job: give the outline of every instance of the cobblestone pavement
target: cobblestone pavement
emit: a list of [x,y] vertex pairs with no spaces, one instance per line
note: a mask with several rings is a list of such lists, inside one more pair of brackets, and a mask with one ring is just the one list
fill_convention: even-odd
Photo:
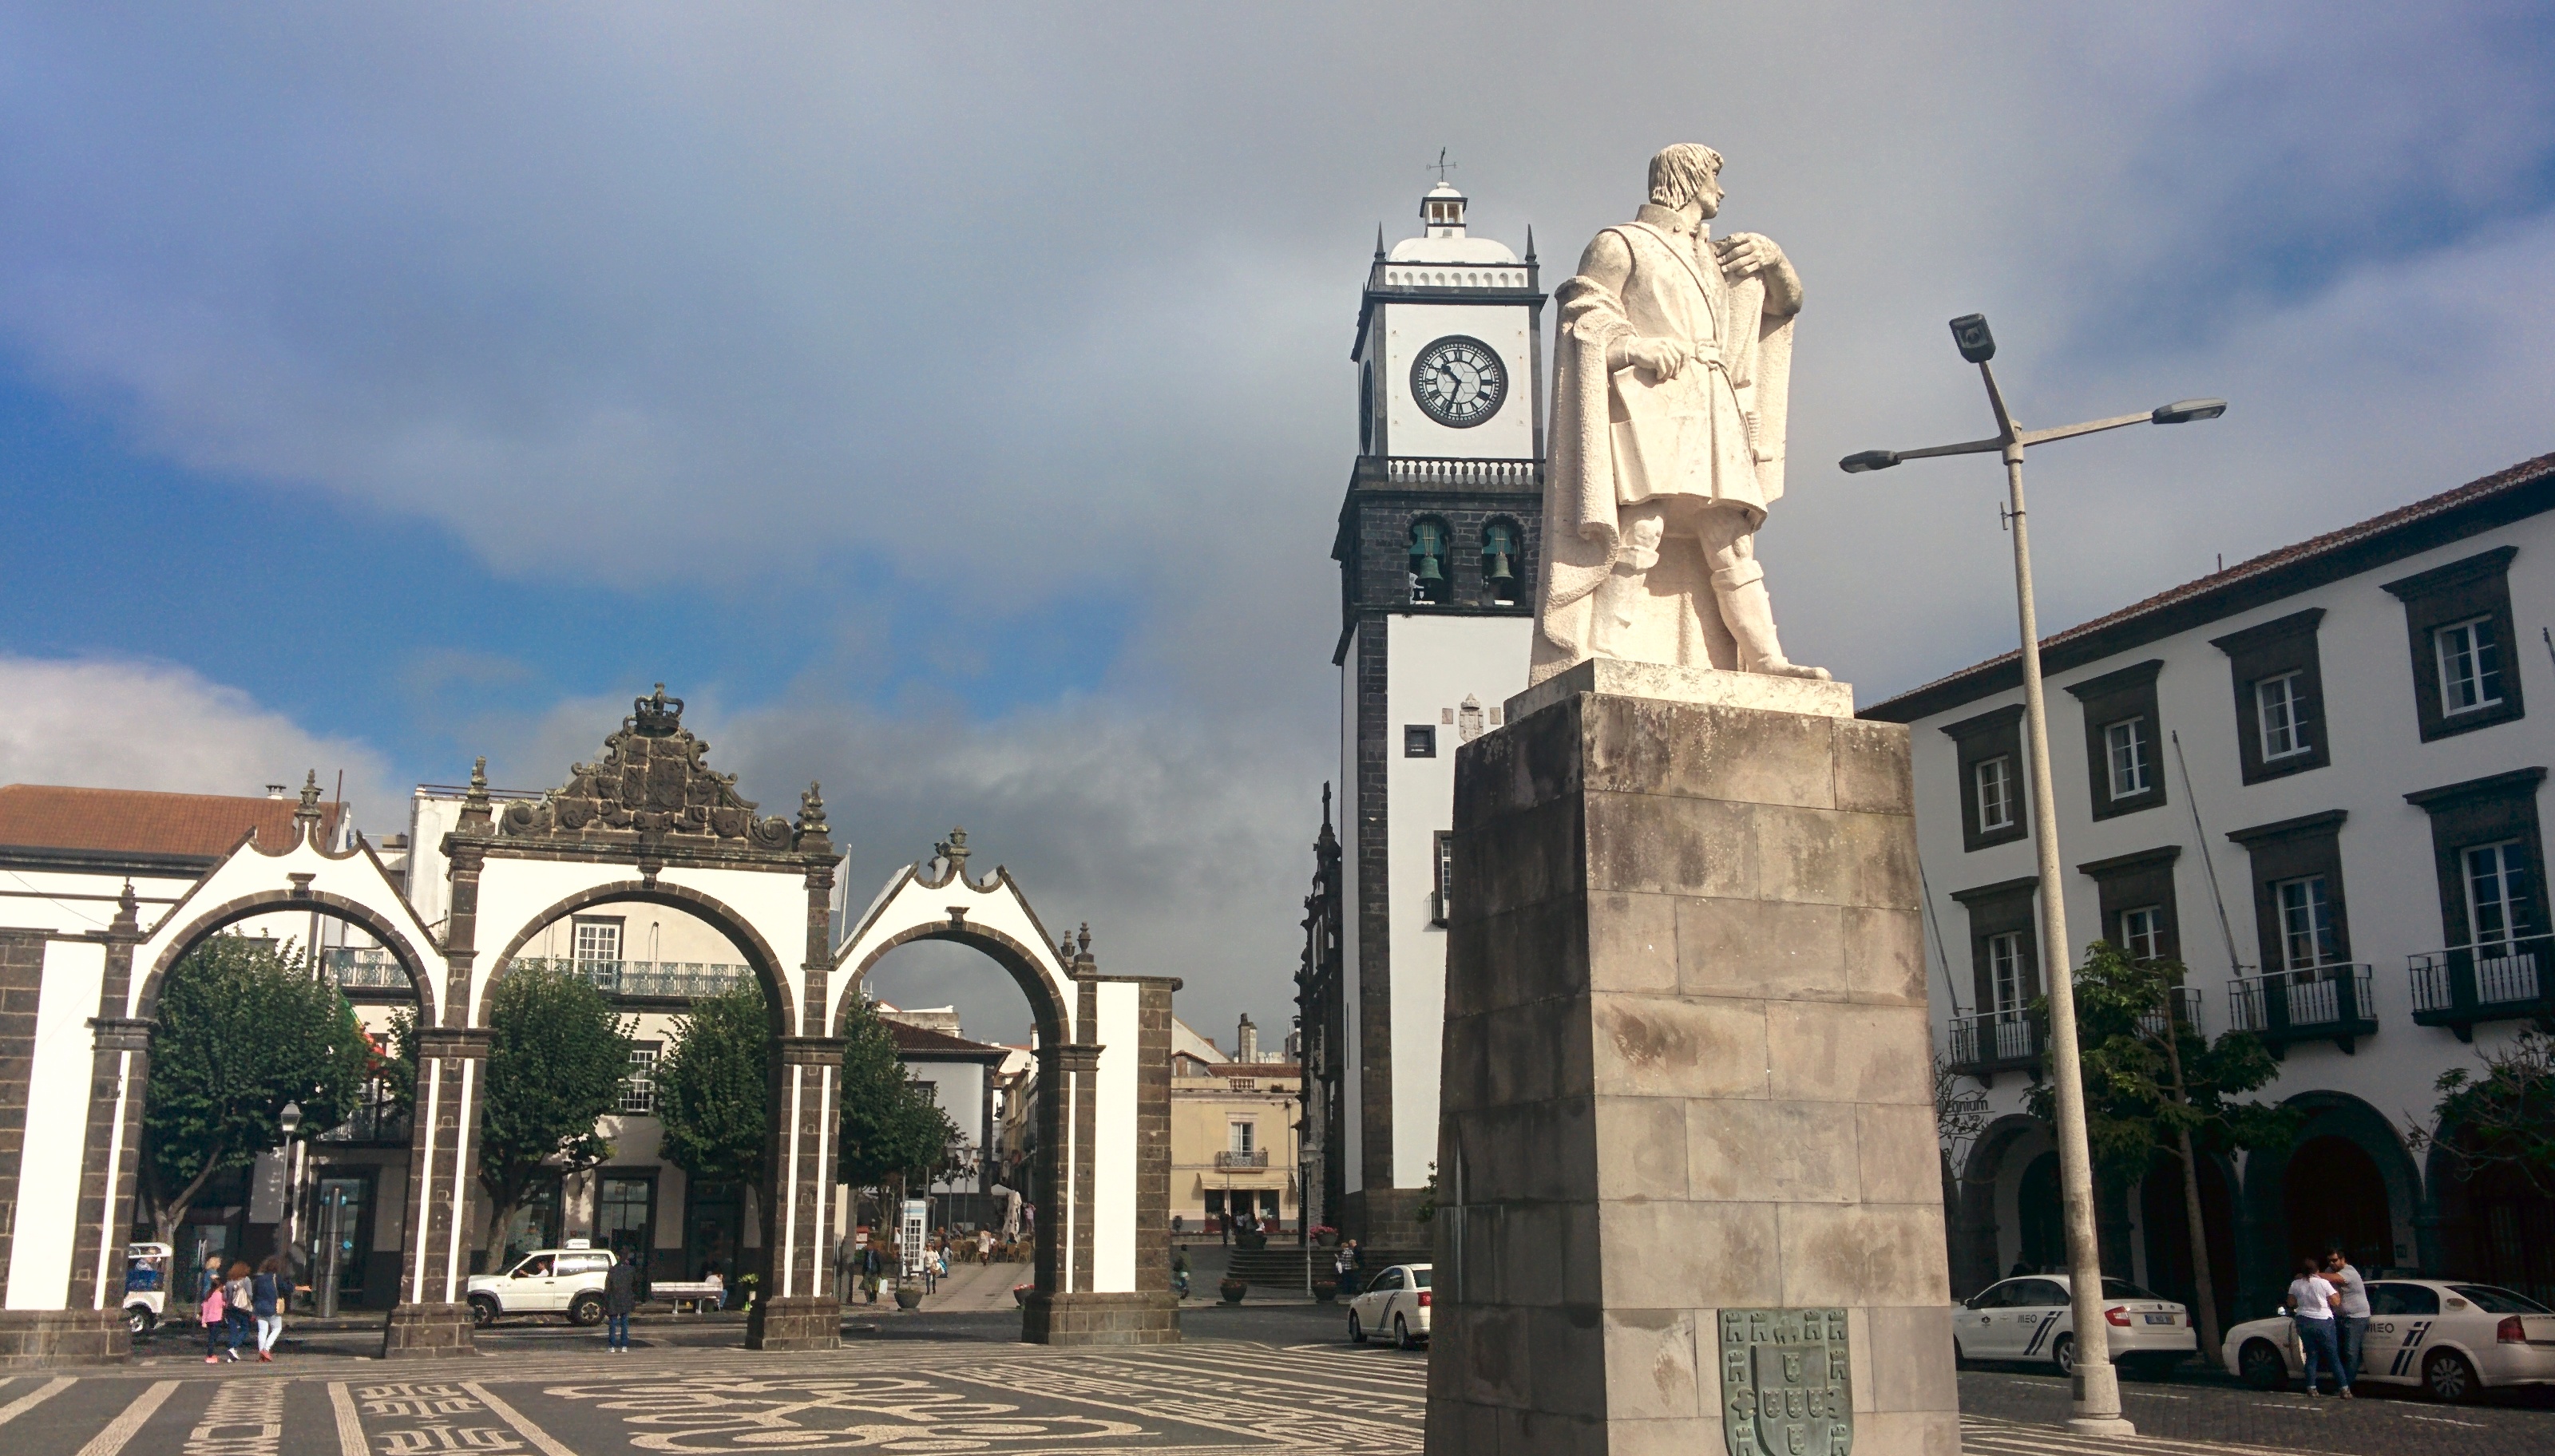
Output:
[[[317,1336],[279,1364],[205,1366],[176,1346],[121,1370],[22,1374],[0,1379],[0,1451],[10,1456],[600,1456],[606,1452],[982,1452],[997,1456],[1287,1456],[1419,1450],[1426,1356],[1345,1343],[1329,1309],[1188,1310],[1188,1344],[1145,1350],[1055,1350],[1017,1344],[1017,1319],[996,1315],[909,1316],[868,1339],[851,1323],[841,1352],[767,1356],[735,1348],[738,1331],[697,1324],[673,1333],[719,1344],[659,1340],[629,1356],[606,1355],[590,1332],[539,1325],[491,1334],[484,1358],[423,1368],[361,1359],[359,1335]],[[2091,1441],[2065,1435],[2066,1385],[2052,1376],[1973,1371],[1960,1376],[1965,1449],[1988,1456],[2238,1456],[2318,1451],[2343,1456],[2511,1456],[2555,1450],[2555,1396],[2528,1395],[2452,1408],[2403,1397],[2341,1401],[2259,1394],[2197,1377],[2124,1390],[2139,1439]]]

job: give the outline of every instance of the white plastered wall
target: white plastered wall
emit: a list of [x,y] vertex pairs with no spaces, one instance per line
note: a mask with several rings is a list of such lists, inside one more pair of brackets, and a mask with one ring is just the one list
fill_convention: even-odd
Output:
[[[1532,622],[1513,617],[1439,617],[1416,614],[1392,618],[1387,673],[1388,883],[1391,895],[1392,1035],[1395,1187],[1421,1187],[1436,1156],[1447,932],[1431,920],[1437,834],[1451,828],[1455,760],[1460,724],[1443,723],[1446,710],[1459,708],[1469,695],[1482,705],[1486,732],[1505,699],[1524,689]],[[1403,757],[1402,728],[1421,724],[1437,725],[1436,757]]]
[[[1522,299],[1517,303],[1436,303],[1396,302],[1379,304],[1371,329],[1381,334],[1376,351],[1377,385],[1384,398],[1390,451],[1393,455],[1521,459],[1534,456],[1533,314]],[[1414,359],[1432,343],[1448,335],[1466,335],[1497,349],[1510,374],[1503,405],[1488,421],[1462,429],[1439,425],[1421,411],[1411,394],[1409,375]]]
[[[14,1233],[5,1308],[12,1309],[61,1309],[71,1277],[87,1108],[76,1093],[91,1081],[92,1037],[87,1022],[96,1012],[104,974],[105,946],[96,942],[49,941],[45,946]],[[108,1257],[122,1259],[121,1238],[107,1245]]]
[[1104,1048],[1094,1080],[1095,1105],[1091,1219],[1093,1231],[1093,1290],[1101,1292],[1128,1292],[1136,1290],[1136,1259],[1141,987],[1133,982],[1101,982],[1096,989],[1097,1039]]

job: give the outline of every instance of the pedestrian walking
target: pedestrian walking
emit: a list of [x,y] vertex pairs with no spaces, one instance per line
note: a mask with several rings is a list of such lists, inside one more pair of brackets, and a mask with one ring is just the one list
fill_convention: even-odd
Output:
[[2311,1257],[2300,1261],[2297,1278],[2290,1284],[2286,1301],[2299,1337],[2306,1393],[2310,1397],[2319,1394],[2319,1365],[2334,1370],[2340,1397],[2352,1397],[2351,1373],[2341,1362],[2337,1331],[2336,1311],[2341,1301],[2337,1289],[2320,1274],[2320,1262]]
[[1345,1239],[1335,1255],[1335,1274],[1338,1297],[1345,1298],[1353,1296],[1357,1291],[1356,1274],[1362,1265],[1362,1254],[1355,1239]]
[[1171,1268],[1174,1288],[1178,1298],[1185,1299],[1188,1295],[1192,1266],[1185,1248],[1181,1247],[1174,1250]]
[[205,1336],[205,1364],[216,1364],[220,1362],[221,1343],[227,1328],[227,1297],[215,1268],[213,1281],[197,1306],[198,1319]]
[[2362,1370],[2366,1334],[2370,1324],[2372,1311],[2365,1278],[2340,1248],[2327,1252],[2323,1275],[2335,1288],[2340,1296],[2336,1311],[2339,1318],[2338,1341],[2340,1366],[2348,1381],[2356,1382]]
[[252,1338],[253,1302],[250,1267],[243,1261],[234,1261],[221,1287],[223,1302],[221,1325],[228,1359],[235,1362],[240,1359],[240,1347]]
[[604,1303],[607,1327],[607,1350],[616,1353],[627,1353],[629,1349],[629,1322],[638,1299],[638,1278],[635,1265],[628,1260],[616,1259],[605,1276]]
[[250,1311],[255,1323],[258,1358],[261,1363],[272,1363],[274,1349],[282,1332],[285,1308],[291,1292],[291,1282],[281,1255],[265,1259],[251,1281]]
[[993,1235],[990,1228],[980,1227],[977,1233],[977,1262],[981,1265],[990,1266],[992,1259]]

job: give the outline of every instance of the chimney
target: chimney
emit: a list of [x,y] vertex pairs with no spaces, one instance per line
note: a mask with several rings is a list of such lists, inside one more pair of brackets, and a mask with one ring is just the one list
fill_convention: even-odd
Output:
[[280,800],[286,797],[287,786],[282,784],[270,784],[266,787],[268,799]]
[[1257,1063],[1260,1059],[1257,1028],[1246,1012],[1240,1019],[1237,1031],[1236,1046],[1236,1061],[1243,1063]]

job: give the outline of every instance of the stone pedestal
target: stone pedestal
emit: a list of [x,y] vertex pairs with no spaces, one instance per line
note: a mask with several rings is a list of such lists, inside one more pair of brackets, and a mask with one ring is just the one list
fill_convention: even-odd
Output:
[[1023,1307],[1023,1341],[1055,1345],[1149,1345],[1181,1343],[1177,1297],[1166,1289],[1158,1292],[1081,1292],[1053,1295],[1028,1294]]
[[425,1359],[476,1355],[474,1326],[469,1306],[463,1303],[406,1303],[393,1307],[385,1324],[382,1360]]
[[1956,1456],[1959,1437],[1906,730],[1853,719],[1848,686],[1592,662],[1511,700],[1506,726],[1459,751],[1440,1143],[1434,1324],[1425,1448],[1434,1456],[1757,1452],[1775,1456]]
[[0,1310],[0,1370],[123,1364],[130,1358],[129,1332],[121,1310]]
[[749,1314],[746,1348],[771,1351],[829,1349],[839,1347],[843,1307],[837,1297],[829,1293],[820,1296],[765,1299],[757,1302]]

